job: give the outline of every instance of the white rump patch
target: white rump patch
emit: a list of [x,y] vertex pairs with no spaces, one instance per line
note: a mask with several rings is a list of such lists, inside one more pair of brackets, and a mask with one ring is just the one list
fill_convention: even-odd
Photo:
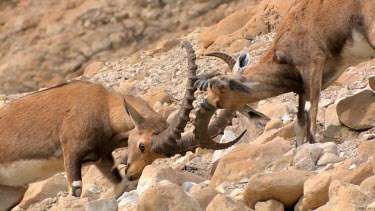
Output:
[[312,102],[308,101],[305,103],[305,107],[304,109],[307,113],[311,108],[311,103]]

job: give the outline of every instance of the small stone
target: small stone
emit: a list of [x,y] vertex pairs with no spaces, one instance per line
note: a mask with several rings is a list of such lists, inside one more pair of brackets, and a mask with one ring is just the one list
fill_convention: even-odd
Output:
[[349,170],[355,169],[357,167],[356,164],[353,164],[349,166]]
[[228,187],[232,186],[231,185],[231,183],[227,181],[226,181],[222,183],[214,189],[216,189],[216,190],[223,194],[227,194],[228,190],[229,192]]
[[308,170],[312,171],[315,170],[316,166],[315,165],[323,150],[315,145],[311,144],[305,144],[303,145],[297,149],[297,152],[293,159],[293,162],[296,169],[303,170]]
[[191,188],[192,187],[197,183],[191,182],[184,182],[181,187],[182,187],[185,192],[189,192],[189,191]]

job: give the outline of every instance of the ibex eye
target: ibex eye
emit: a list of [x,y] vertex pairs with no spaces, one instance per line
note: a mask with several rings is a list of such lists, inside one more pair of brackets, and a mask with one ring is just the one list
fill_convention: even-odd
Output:
[[144,150],[145,152],[145,147],[143,143],[140,143],[139,146],[139,148],[143,154]]

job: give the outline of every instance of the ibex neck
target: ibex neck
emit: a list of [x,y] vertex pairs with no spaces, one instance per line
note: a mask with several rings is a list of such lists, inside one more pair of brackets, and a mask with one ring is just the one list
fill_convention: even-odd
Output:
[[293,92],[300,93],[302,90],[302,83],[298,73],[294,69],[287,65],[281,65],[268,62],[260,62],[254,66],[249,68],[244,74],[250,84],[253,91],[254,97],[257,101],[265,99],[289,92]]

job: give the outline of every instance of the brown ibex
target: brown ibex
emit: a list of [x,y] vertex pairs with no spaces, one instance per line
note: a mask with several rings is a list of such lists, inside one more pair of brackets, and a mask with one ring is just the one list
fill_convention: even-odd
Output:
[[[141,99],[128,95],[122,96],[100,85],[82,81],[73,81],[38,92],[16,100],[0,109],[0,210],[11,209],[21,200],[30,183],[46,179],[54,174],[65,170],[67,177],[70,196],[81,196],[82,186],[81,166],[93,162],[108,179],[115,184],[115,195],[122,194],[121,183],[122,179],[117,168],[114,168],[114,160],[111,153],[115,148],[130,146],[130,155],[128,160],[127,173],[131,180],[138,178],[144,167],[159,157],[163,157],[176,153],[182,153],[200,146],[215,149],[227,148],[237,142],[239,138],[228,144],[219,144],[211,142],[205,135],[207,127],[197,129],[202,134],[199,139],[190,135],[186,138],[179,139],[184,127],[189,119],[188,115],[191,109],[194,98],[194,91],[193,84],[198,79],[195,75],[196,67],[192,58],[192,47],[185,42],[184,47],[189,51],[189,78],[185,98],[179,115],[169,127],[165,119],[155,112]],[[227,125],[228,121],[219,117],[213,124],[210,134],[215,135]],[[221,116],[226,116],[232,112],[224,111]]]
[[218,108],[227,108],[242,111],[247,103],[252,103],[288,92],[296,92],[299,96],[299,101],[297,119],[295,126],[297,147],[306,141],[311,143],[315,142],[316,124],[319,96],[321,91],[330,85],[349,67],[375,57],[375,1],[371,0],[301,0],[287,15],[275,37],[274,42],[254,66],[248,66],[250,58],[248,54],[242,54],[236,62],[227,55],[220,53],[212,53],[207,55],[223,58],[228,64],[235,66],[233,75],[218,76],[206,81],[199,81],[198,85],[204,90],[208,90],[208,102]]

